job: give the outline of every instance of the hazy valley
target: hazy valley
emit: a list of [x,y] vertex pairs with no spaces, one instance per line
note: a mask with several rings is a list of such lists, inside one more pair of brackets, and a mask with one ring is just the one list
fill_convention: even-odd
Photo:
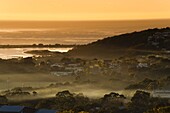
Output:
[[[1,98],[2,104],[19,105],[25,105],[29,107],[55,109],[60,111],[71,110],[76,112],[85,111],[92,113],[106,113],[110,112],[129,113],[142,113],[152,109],[157,107],[163,109],[169,109],[169,100],[170,96],[169,92],[170,86],[170,46],[170,28],[164,28],[162,29],[151,29],[143,31],[124,34],[106,38],[101,40],[84,45],[74,45],[73,49],[66,52],[49,51],[48,49],[38,50],[34,50],[24,51],[27,53],[32,54],[32,57],[21,58],[23,57],[8,59],[0,59],[0,83],[2,88],[1,93],[2,97]],[[9,48],[13,48],[12,46],[8,46],[3,45],[2,47]],[[143,98],[143,104],[139,100]],[[21,48],[25,46],[22,44]],[[110,105],[116,105],[113,107]],[[137,108],[140,111],[136,111]],[[68,47],[63,45],[61,46]],[[55,46],[51,46],[50,48]]]

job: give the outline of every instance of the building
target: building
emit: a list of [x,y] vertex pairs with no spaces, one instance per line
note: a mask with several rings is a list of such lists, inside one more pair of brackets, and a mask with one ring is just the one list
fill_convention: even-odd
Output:
[[63,72],[51,72],[51,75],[58,76],[66,76],[73,75],[73,72],[67,72],[61,71]]
[[43,109],[39,110],[36,112],[34,113],[57,113],[59,111],[55,110],[52,110]]
[[170,91],[168,90],[155,90],[151,93],[153,97],[157,97],[166,98],[170,98]]
[[0,109],[0,113],[35,113],[36,110],[35,109],[22,106],[11,106],[3,105],[5,106],[1,106]]
[[59,111],[55,110],[51,110],[43,109],[39,109],[39,110],[27,107],[23,106],[11,106],[3,105],[5,106],[1,106],[0,109],[0,113],[56,113]]
[[149,68],[148,63],[139,63],[137,66],[137,68],[148,68],[148,66]]

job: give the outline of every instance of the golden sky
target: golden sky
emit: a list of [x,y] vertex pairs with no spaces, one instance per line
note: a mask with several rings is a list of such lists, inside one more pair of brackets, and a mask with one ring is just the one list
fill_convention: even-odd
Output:
[[170,0],[0,0],[0,20],[120,20],[139,19],[164,19],[170,18]]

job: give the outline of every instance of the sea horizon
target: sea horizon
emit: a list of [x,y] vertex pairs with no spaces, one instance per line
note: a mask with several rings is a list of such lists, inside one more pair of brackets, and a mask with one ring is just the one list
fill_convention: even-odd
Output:
[[159,28],[169,27],[170,25],[170,21],[169,19],[167,20],[146,20],[124,21],[5,21],[0,21],[0,45],[7,45],[7,44],[11,45],[40,44],[38,43],[49,44],[57,44],[55,43],[62,44],[85,44],[89,43],[108,37],[126,33],[148,29]]

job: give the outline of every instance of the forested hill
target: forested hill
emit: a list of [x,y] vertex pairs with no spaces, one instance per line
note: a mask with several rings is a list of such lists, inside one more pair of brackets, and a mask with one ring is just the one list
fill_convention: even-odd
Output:
[[170,28],[164,28],[160,29],[154,28],[156,29],[150,29],[138,32],[129,33],[115,36],[106,38],[102,40],[99,40],[95,42],[85,45],[78,46],[76,47],[72,50],[68,52],[69,55],[79,57],[103,57],[103,58],[118,57],[123,56],[129,54],[137,55],[138,54],[144,54],[154,52],[168,52],[170,49]]

